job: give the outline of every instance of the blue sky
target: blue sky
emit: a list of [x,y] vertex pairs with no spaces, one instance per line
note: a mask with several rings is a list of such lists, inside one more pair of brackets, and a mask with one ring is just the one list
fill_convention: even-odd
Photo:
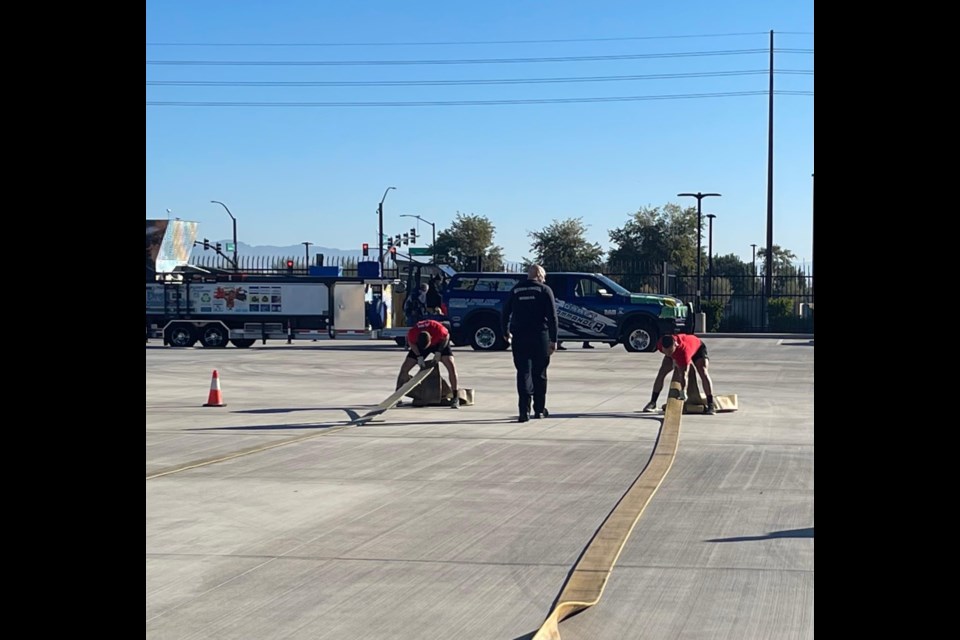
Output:
[[[720,192],[723,197],[703,199],[703,213],[713,213],[713,255],[735,254],[749,262],[752,244],[766,243],[769,31],[775,35],[775,90],[802,93],[774,95],[774,241],[808,264],[812,261],[813,87],[813,0],[678,1],[665,3],[490,0],[481,3],[368,1],[363,2],[147,0],[146,7],[146,218],[178,217],[199,222],[202,236],[226,240],[232,236],[232,220],[215,200],[223,201],[237,218],[238,240],[253,245],[292,245],[304,242],[347,250],[377,244],[377,206],[388,186],[394,186],[384,201],[384,234],[396,236],[419,223],[399,214],[417,214],[444,230],[459,212],[487,216],[496,227],[495,242],[513,262],[531,256],[529,233],[566,218],[582,218],[588,226],[588,240],[610,248],[608,230],[620,227],[642,206],[695,205],[693,198],[677,198],[679,192]],[[756,95],[648,99],[655,96],[751,93]],[[419,232],[429,241],[431,227],[420,222]],[[703,218],[704,250],[708,245],[707,218]],[[449,105],[457,101],[509,103]]]

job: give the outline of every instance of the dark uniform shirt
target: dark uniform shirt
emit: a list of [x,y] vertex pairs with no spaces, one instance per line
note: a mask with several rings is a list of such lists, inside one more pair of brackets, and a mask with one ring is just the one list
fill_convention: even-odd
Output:
[[543,283],[528,279],[517,284],[512,290],[505,304],[502,317],[503,333],[509,331],[514,334],[526,334],[547,331],[549,335],[549,342],[556,342],[558,333],[558,320],[555,299],[551,288]]

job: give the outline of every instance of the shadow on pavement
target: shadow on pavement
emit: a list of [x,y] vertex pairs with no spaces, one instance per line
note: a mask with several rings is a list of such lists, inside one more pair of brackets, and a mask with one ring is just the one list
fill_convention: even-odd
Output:
[[765,535],[751,536],[744,536],[728,538],[708,539],[707,542],[736,542],[766,540],[780,538],[814,538],[814,527],[787,530],[771,532]]

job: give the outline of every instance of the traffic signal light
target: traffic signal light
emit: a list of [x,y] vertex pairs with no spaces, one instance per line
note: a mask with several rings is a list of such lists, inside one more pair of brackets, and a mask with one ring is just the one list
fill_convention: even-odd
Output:
[[411,228],[409,234],[409,238],[410,244],[415,244],[416,242],[416,230],[415,228]]
[[401,235],[399,234],[398,233],[395,237],[394,242],[394,246],[399,246],[401,242]]
[[210,248],[209,240],[205,237],[203,240],[203,245],[204,251],[209,250]]
[[221,251],[221,244],[222,243],[218,242],[215,244],[215,248],[216,252],[220,253]]
[[363,257],[368,257],[369,255],[369,247],[368,243],[362,243],[362,253]]
[[292,274],[294,265],[294,260],[290,259],[286,260],[286,265],[288,274]]
[[409,239],[409,235],[408,233],[404,233],[403,236],[403,245],[408,245]]
[[394,237],[388,237],[387,239],[387,243],[388,249],[392,249],[394,245],[393,238]]

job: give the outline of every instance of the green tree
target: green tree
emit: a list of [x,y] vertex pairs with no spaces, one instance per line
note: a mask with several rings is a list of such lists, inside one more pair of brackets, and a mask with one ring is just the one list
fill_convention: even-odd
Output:
[[[784,249],[775,244],[772,247],[772,259],[773,267],[772,272],[773,276],[782,275],[784,276],[796,274],[796,269],[792,263],[797,259],[795,254],[789,250]],[[767,252],[765,247],[763,248],[757,247],[757,257],[759,264],[759,273],[764,274],[766,273]]]
[[751,275],[752,264],[745,263],[735,254],[731,253],[726,255],[713,257],[713,273],[716,274],[712,283],[712,293],[727,295],[748,295],[752,293],[752,286],[756,287],[752,280]]
[[532,238],[531,249],[535,255],[535,261],[543,266],[549,271],[575,270],[590,271],[598,270],[602,262],[604,252],[598,243],[590,243],[585,237],[587,227],[580,218],[573,218],[560,221],[554,220],[551,224],[539,231],[528,232],[528,236]]
[[438,231],[436,243],[432,248],[432,252],[437,256],[437,262],[449,264],[459,271],[477,269],[476,260],[479,255],[482,259],[482,268],[486,271],[498,271],[503,269],[503,248],[492,244],[496,229],[489,219],[483,216],[458,212],[448,229]]
[[[798,279],[798,269],[792,263],[798,258],[789,250],[784,249],[774,243],[772,247],[772,275],[773,293],[793,294],[797,293],[802,279]],[[764,278],[767,271],[767,257],[766,248],[758,248],[757,258],[760,263],[760,270]]]
[[678,204],[669,203],[662,207],[645,207],[634,213],[623,227],[610,230],[609,235],[611,242],[614,246],[609,252],[608,263],[632,263],[641,262],[652,264],[669,263],[675,267],[690,271],[695,270],[696,264],[696,228],[697,216],[695,207],[681,208]]

